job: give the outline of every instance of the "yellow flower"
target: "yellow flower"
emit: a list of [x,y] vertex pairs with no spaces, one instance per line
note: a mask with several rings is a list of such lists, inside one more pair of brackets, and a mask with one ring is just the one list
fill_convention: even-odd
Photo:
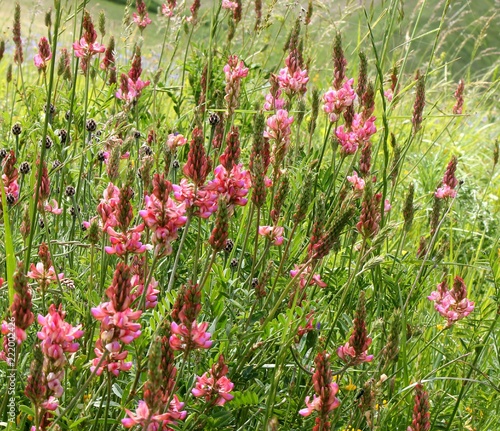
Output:
[[352,383],[350,383],[343,388],[348,391],[353,391],[357,389],[357,386]]

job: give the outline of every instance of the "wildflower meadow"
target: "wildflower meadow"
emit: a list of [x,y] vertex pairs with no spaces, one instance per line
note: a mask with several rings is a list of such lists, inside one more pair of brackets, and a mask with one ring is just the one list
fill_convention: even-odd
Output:
[[500,427],[500,305],[499,28],[498,1],[434,0],[294,0],[282,3],[276,0],[40,0],[1,4],[0,65],[0,429],[30,431],[292,430],[335,431],[498,431]]

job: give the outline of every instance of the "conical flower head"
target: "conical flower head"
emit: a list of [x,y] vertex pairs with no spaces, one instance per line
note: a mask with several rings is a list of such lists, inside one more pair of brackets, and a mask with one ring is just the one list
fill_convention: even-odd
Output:
[[203,132],[200,128],[195,128],[192,134],[192,138],[188,155],[188,159],[183,169],[184,174],[194,182],[198,186],[204,184],[211,169],[211,160],[207,157],[204,146],[204,141]]
[[430,419],[429,405],[428,394],[424,389],[422,384],[418,383],[415,387],[415,393],[412,425],[408,427],[407,431],[429,431],[431,426]]
[[212,247],[215,251],[220,251],[224,248],[226,241],[228,237],[229,221],[228,206],[226,200],[224,196],[220,196],[218,202],[218,208],[216,218],[215,226],[210,237],[209,242]]

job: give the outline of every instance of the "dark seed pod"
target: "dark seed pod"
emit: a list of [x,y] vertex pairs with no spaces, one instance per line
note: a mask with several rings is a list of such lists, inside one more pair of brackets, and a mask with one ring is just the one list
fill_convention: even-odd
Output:
[[20,135],[22,131],[22,129],[20,123],[15,123],[12,127],[12,134],[16,136]]
[[143,145],[140,150],[144,155],[149,156],[153,155],[153,150],[147,145]]
[[[77,209],[76,211],[74,207],[71,207],[69,211],[71,216],[74,217],[78,216],[77,215]],[[78,213],[80,212],[80,208],[78,208]]]
[[65,194],[67,197],[71,197],[75,195],[76,191],[74,187],[72,186],[67,186],[65,190]]
[[62,144],[66,143],[67,137],[67,131],[64,129],[60,129],[59,132],[59,136],[61,144]]
[[60,165],[61,167],[61,163],[60,161],[56,159],[56,160],[53,161],[52,166],[53,169],[57,169]]
[[61,285],[65,288],[72,290],[76,289],[75,288],[75,286],[74,281],[68,278],[63,278],[61,281]]
[[7,150],[5,149],[0,149],[0,161],[4,159],[7,155]]
[[100,162],[104,162],[106,159],[105,152],[101,150],[97,154],[97,160]]
[[[50,104],[50,110],[49,110],[51,115],[54,115],[56,113],[56,109],[54,105],[52,104]],[[44,103],[43,107],[44,105],[44,112],[46,112],[46,106]]]
[[217,125],[220,121],[220,116],[216,113],[211,113],[208,118],[208,120],[209,124],[213,127]]
[[235,269],[238,265],[238,259],[234,258],[233,258],[230,263],[230,265],[231,269]]
[[52,139],[48,136],[46,136],[45,143],[45,147],[46,149],[50,149],[53,145],[53,143]]
[[8,205],[13,205],[15,202],[15,196],[11,193],[7,193],[6,198],[6,202],[7,200]]
[[25,161],[20,164],[19,170],[21,174],[25,175],[29,173],[30,171],[30,166],[29,162]]
[[174,169],[178,169],[180,166],[180,164],[178,160],[174,160],[172,165]]
[[91,119],[90,119],[86,121],[86,130],[89,132],[95,132],[97,127],[95,120]]
[[140,131],[136,131],[138,130],[134,131],[133,136],[136,139],[140,139],[141,135]]
[[224,248],[224,251],[229,254],[233,250],[234,244],[233,240],[229,238],[226,241]]

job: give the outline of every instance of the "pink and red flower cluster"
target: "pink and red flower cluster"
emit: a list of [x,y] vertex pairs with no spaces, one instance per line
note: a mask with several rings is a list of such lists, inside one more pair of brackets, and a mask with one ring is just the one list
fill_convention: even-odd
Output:
[[[124,362],[128,355],[128,351],[123,349],[123,345],[129,344],[141,334],[141,325],[136,322],[142,314],[141,310],[134,311],[130,308],[133,298],[131,294],[131,279],[130,268],[122,262],[119,262],[115,271],[112,285],[105,291],[109,301],[91,309],[92,316],[101,322],[100,335],[94,350],[97,357],[92,362],[91,371],[99,375],[106,369],[117,377],[120,371],[127,371],[132,367],[132,362]],[[105,351],[108,356],[102,360]]]
[[430,300],[434,301],[434,307],[442,316],[448,320],[448,326],[450,326],[457,321],[469,315],[475,308],[474,303],[467,298],[467,290],[464,282],[462,278],[455,276],[453,287],[450,291],[445,280],[437,285],[437,290],[432,292],[427,298]]
[[218,361],[212,367],[208,373],[204,373],[201,377],[197,376],[197,380],[195,386],[192,390],[192,393],[196,398],[203,397],[206,402],[213,405],[222,406],[228,401],[232,400],[235,397],[229,393],[233,390],[234,384],[226,376],[228,372],[228,368],[224,361],[223,355],[220,355]]

